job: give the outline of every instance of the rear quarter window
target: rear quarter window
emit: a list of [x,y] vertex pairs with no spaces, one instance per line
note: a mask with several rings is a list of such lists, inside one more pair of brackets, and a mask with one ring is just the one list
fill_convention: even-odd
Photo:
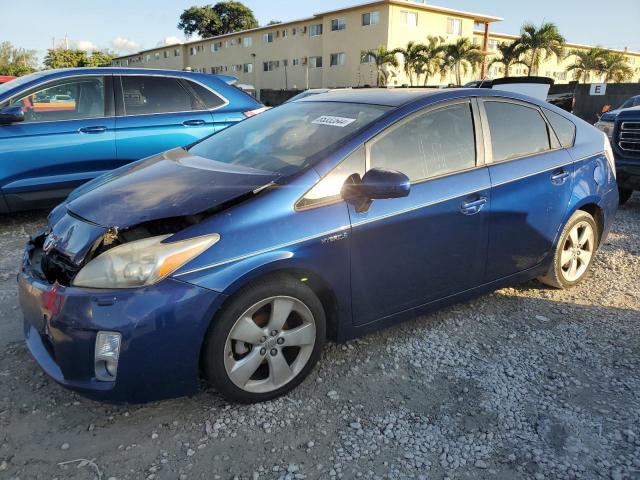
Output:
[[562,116],[550,110],[543,108],[544,113],[556,134],[563,148],[568,148],[573,146],[575,139],[576,131],[576,127],[574,123]]
[[210,90],[199,84],[189,80],[184,80],[193,90],[201,102],[203,102],[207,109],[213,109],[219,107],[224,104],[224,100],[218,95],[214,93]]

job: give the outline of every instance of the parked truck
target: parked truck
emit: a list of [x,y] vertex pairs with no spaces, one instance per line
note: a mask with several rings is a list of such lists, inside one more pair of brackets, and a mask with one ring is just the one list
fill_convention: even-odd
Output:
[[640,190],[640,106],[631,108],[627,108],[618,112],[615,119],[611,141],[615,159],[619,192],[620,204],[624,204],[631,196],[634,190]]

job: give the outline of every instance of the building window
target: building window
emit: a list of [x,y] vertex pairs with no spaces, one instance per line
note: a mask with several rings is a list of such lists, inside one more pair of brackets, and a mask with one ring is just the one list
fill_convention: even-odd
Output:
[[460,19],[448,18],[447,21],[447,34],[460,36],[462,33],[462,23]]
[[299,66],[300,64],[300,58],[294,58],[292,61],[292,66]]
[[165,50],[164,52],[163,50],[163,56],[164,58],[168,58],[169,55],[168,54],[169,52]]
[[148,54],[146,56],[146,60],[148,63],[151,59],[151,56],[152,55]]
[[331,29],[332,31],[336,31],[345,30],[346,28],[346,22],[345,17],[339,17],[339,18],[331,20]]
[[405,25],[413,27],[417,26],[418,20],[418,16],[417,12],[403,11],[401,11],[401,16]]
[[361,64],[370,64],[375,63],[375,59],[374,56],[365,52],[362,52],[361,55]]
[[180,49],[179,48],[175,48],[177,49],[174,49],[174,56],[177,57],[181,55]]
[[315,56],[313,57],[309,57],[309,66],[312,68],[321,68],[322,66],[322,56]]
[[321,24],[317,24],[315,25],[311,25],[309,29],[309,34],[311,37],[318,36],[322,35],[323,31],[323,25]]
[[283,30],[282,31],[282,37],[284,38],[288,37],[288,31],[289,30],[285,29]]
[[279,61],[269,61],[267,62],[263,62],[263,71],[268,72],[268,71],[272,71],[278,68],[279,68]]
[[263,34],[263,42],[266,43],[273,43],[274,37],[273,33],[272,32],[270,33]]
[[243,46],[246,47],[251,47],[252,45],[252,37],[244,37],[243,40]]
[[378,25],[379,21],[379,14],[378,10],[373,12],[362,13],[362,26]]
[[253,63],[245,63],[243,66],[243,72],[246,73],[252,73],[253,71]]
[[345,64],[346,56],[344,52],[341,52],[337,53],[332,53],[330,56],[330,66],[341,66]]
[[222,42],[215,42],[211,44],[211,51],[214,52],[218,52],[222,47]]
[[159,60],[160,56],[160,52],[155,52],[154,56],[156,60]]
[[494,39],[492,39],[488,41],[488,49],[491,51],[496,51],[499,44],[499,41]]

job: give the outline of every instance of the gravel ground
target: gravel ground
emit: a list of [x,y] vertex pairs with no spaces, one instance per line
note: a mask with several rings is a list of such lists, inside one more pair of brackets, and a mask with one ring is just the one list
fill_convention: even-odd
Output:
[[535,282],[497,292],[346,344],[328,344],[318,368],[296,391],[284,398],[254,406],[229,405],[214,392],[204,389],[198,396],[133,407],[105,405],[85,400],[50,381],[32,361],[20,338],[20,313],[17,308],[15,275],[26,234],[45,222],[43,214],[31,213],[0,221],[0,478],[156,479],[430,478],[554,479],[583,478],[640,479],[640,196],[636,196],[619,214],[607,243],[596,257],[592,276],[581,286],[567,292],[548,289]]

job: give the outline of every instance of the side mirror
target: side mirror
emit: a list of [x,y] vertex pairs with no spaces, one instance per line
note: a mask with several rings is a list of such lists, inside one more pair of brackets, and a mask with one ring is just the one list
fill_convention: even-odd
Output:
[[0,125],[8,125],[10,124],[24,121],[24,113],[21,106],[10,106],[0,109]]
[[355,174],[348,178],[342,188],[341,194],[344,199],[355,203],[357,211],[366,211],[373,199],[384,199],[399,198],[408,196],[411,186],[410,179],[404,174],[397,171],[378,168],[373,168],[366,172],[364,176],[360,179],[359,175]]

